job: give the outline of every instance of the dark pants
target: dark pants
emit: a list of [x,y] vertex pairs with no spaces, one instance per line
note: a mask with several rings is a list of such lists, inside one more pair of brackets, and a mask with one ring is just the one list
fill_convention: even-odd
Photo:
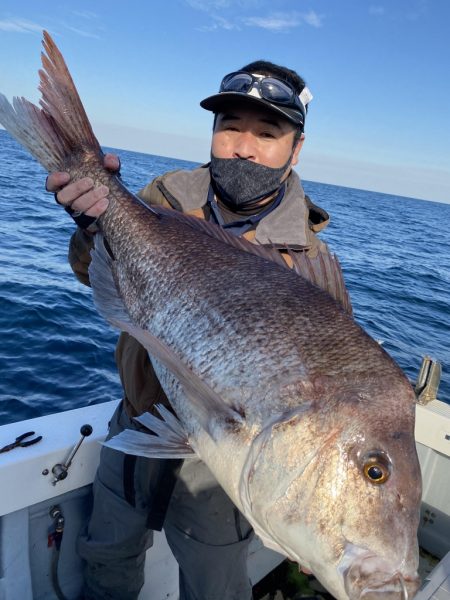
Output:
[[[175,476],[175,483],[163,524],[167,540],[179,565],[180,600],[251,600],[251,585],[247,571],[247,553],[253,530],[227,496],[204,463],[197,459],[186,459],[178,471],[175,462],[168,470],[167,461],[134,457],[103,447],[97,475],[93,485],[94,501],[92,514],[86,530],[79,538],[79,553],[85,561],[85,599],[135,600],[144,582],[145,552],[153,543],[153,529],[163,519],[165,499],[172,486],[166,482]],[[113,416],[108,438],[114,436],[125,428],[140,428],[127,415],[120,404]]]

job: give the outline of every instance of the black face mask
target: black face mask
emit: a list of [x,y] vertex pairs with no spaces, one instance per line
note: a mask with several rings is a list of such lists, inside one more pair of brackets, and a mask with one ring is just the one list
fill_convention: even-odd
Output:
[[210,170],[213,186],[222,201],[234,208],[250,208],[260,200],[277,192],[281,185],[281,180],[292,160],[293,152],[283,167],[275,168],[262,165],[246,159],[235,158],[231,159],[222,159],[211,156]]

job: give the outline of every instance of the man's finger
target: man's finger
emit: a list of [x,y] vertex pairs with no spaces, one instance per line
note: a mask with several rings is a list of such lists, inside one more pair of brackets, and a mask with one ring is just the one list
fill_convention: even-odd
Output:
[[120,158],[116,155],[111,153],[107,153],[104,157],[104,167],[113,172],[116,172],[120,170]]
[[99,201],[106,199],[109,192],[109,187],[102,185],[97,188],[89,190],[88,192],[80,196],[70,205],[73,210],[81,212],[89,215],[90,216],[100,216],[98,210],[91,211],[91,209],[95,207]]
[[88,216],[95,217],[97,218],[103,214],[106,210],[108,206],[109,202],[108,198],[105,197],[98,201],[93,205],[92,204],[91,208],[83,213]]
[[[94,183],[91,177],[86,177],[73,182],[59,191],[57,200],[61,204],[65,206],[70,206],[82,196],[92,190]],[[75,205],[73,208],[77,210],[83,210],[83,208],[77,208]]]
[[65,172],[54,172],[50,174],[46,177],[45,187],[46,191],[53,193],[58,191],[65,185],[70,181],[70,177],[69,173]]
[[91,189],[86,193],[79,196],[72,203],[66,204],[66,207],[70,207],[71,210],[75,212],[97,217],[101,215],[106,209],[108,205],[108,197],[109,189],[106,185],[101,185],[97,188]]

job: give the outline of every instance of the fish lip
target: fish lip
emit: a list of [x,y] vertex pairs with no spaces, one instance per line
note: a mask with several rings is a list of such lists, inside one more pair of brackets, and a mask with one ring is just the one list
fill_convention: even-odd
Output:
[[386,598],[409,600],[413,598],[420,586],[420,579],[418,575],[415,577],[405,577],[398,571],[392,574],[391,578],[381,582],[380,585],[368,586],[362,589],[359,596],[359,600],[377,600],[380,596],[380,592]]
[[338,570],[342,575],[344,587],[350,600],[375,600],[383,593],[383,597],[398,600],[407,600],[414,596],[420,585],[420,578],[417,571],[408,573],[402,571],[399,565],[392,565],[385,559],[362,547],[347,543],[339,565]]

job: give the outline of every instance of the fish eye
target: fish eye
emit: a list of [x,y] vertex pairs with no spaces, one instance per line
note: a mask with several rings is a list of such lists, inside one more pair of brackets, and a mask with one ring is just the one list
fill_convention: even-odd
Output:
[[363,465],[363,472],[365,477],[372,483],[376,485],[385,483],[390,475],[390,461],[383,453],[371,453],[364,458]]

